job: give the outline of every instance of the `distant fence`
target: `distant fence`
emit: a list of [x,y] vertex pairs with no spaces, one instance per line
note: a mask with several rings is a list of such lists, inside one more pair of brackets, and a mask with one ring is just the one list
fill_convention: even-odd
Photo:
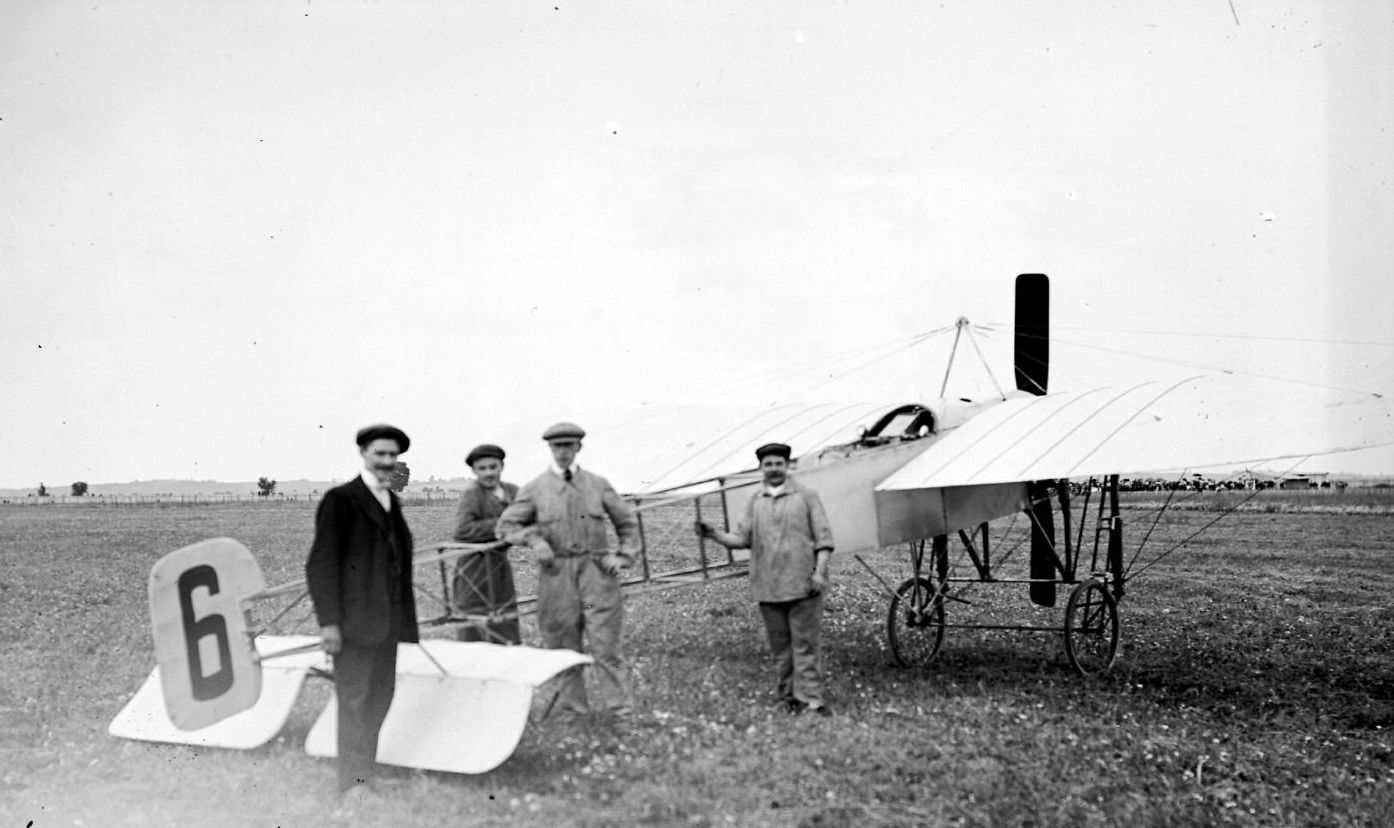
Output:
[[[107,494],[27,496],[12,496],[0,498],[0,505],[112,507],[152,505],[173,506],[190,506],[227,503],[252,503],[262,505],[318,502],[324,493],[274,493],[270,495],[218,493],[190,495],[164,494]],[[407,505],[453,504],[458,501],[460,494],[458,490],[403,492],[398,497]]]

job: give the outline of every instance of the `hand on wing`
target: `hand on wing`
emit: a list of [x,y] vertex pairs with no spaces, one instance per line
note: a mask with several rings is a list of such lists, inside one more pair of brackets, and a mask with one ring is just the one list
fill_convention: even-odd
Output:
[[712,537],[713,531],[711,526],[703,521],[699,520],[695,522],[695,529],[698,536],[704,538],[708,538]]
[[325,652],[331,655],[337,655],[340,651],[342,647],[342,637],[339,625],[326,625],[321,628],[322,648]]

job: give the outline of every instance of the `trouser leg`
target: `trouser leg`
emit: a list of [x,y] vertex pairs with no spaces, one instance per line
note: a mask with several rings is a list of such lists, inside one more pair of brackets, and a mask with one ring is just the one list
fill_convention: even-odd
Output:
[[391,703],[395,689],[396,640],[376,645],[359,645],[345,641],[339,654],[334,657],[335,682],[338,707],[337,728],[338,784],[341,791],[370,779],[375,768],[379,732]]
[[816,595],[791,603],[788,614],[792,656],[793,688],[795,699],[810,705],[818,705],[824,702],[820,640],[823,595]]
[[794,698],[793,679],[793,657],[788,609],[788,603],[760,602],[758,606],[765,626],[770,647],[776,665],[777,679],[776,695],[782,700],[790,700]]
[[[583,558],[559,558],[545,571],[539,570],[538,591],[538,626],[544,647],[554,649],[569,649],[582,652],[582,624],[581,600],[576,579],[578,564]],[[559,692],[558,703],[561,709],[582,712],[588,711],[583,675],[580,667],[573,667],[558,675]]]
[[631,703],[628,672],[622,652],[623,599],[618,577],[605,574],[593,560],[581,557],[578,576],[585,628],[591,654],[595,660],[595,666],[601,700],[605,708],[612,711],[628,709]]

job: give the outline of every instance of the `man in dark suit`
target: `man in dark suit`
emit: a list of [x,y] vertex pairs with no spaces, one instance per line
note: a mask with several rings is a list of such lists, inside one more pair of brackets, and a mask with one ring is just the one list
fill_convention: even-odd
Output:
[[338,708],[338,781],[340,793],[354,801],[370,795],[367,783],[376,767],[378,735],[394,695],[397,642],[417,642],[418,633],[412,583],[412,539],[398,499],[387,486],[399,455],[407,451],[410,439],[399,429],[385,424],[361,428],[356,437],[364,468],[353,480],[327,491],[317,510],[315,536],[306,566],[307,583],[321,629],[324,650],[333,657]]

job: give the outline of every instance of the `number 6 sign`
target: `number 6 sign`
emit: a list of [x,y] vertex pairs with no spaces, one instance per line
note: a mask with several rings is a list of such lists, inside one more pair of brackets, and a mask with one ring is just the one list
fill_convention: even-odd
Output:
[[187,546],[161,559],[151,571],[149,589],[154,645],[167,712],[172,723],[182,730],[196,730],[254,706],[261,692],[261,670],[253,644],[248,638],[241,600],[265,587],[261,572],[250,552],[238,542],[229,538],[215,538]]

